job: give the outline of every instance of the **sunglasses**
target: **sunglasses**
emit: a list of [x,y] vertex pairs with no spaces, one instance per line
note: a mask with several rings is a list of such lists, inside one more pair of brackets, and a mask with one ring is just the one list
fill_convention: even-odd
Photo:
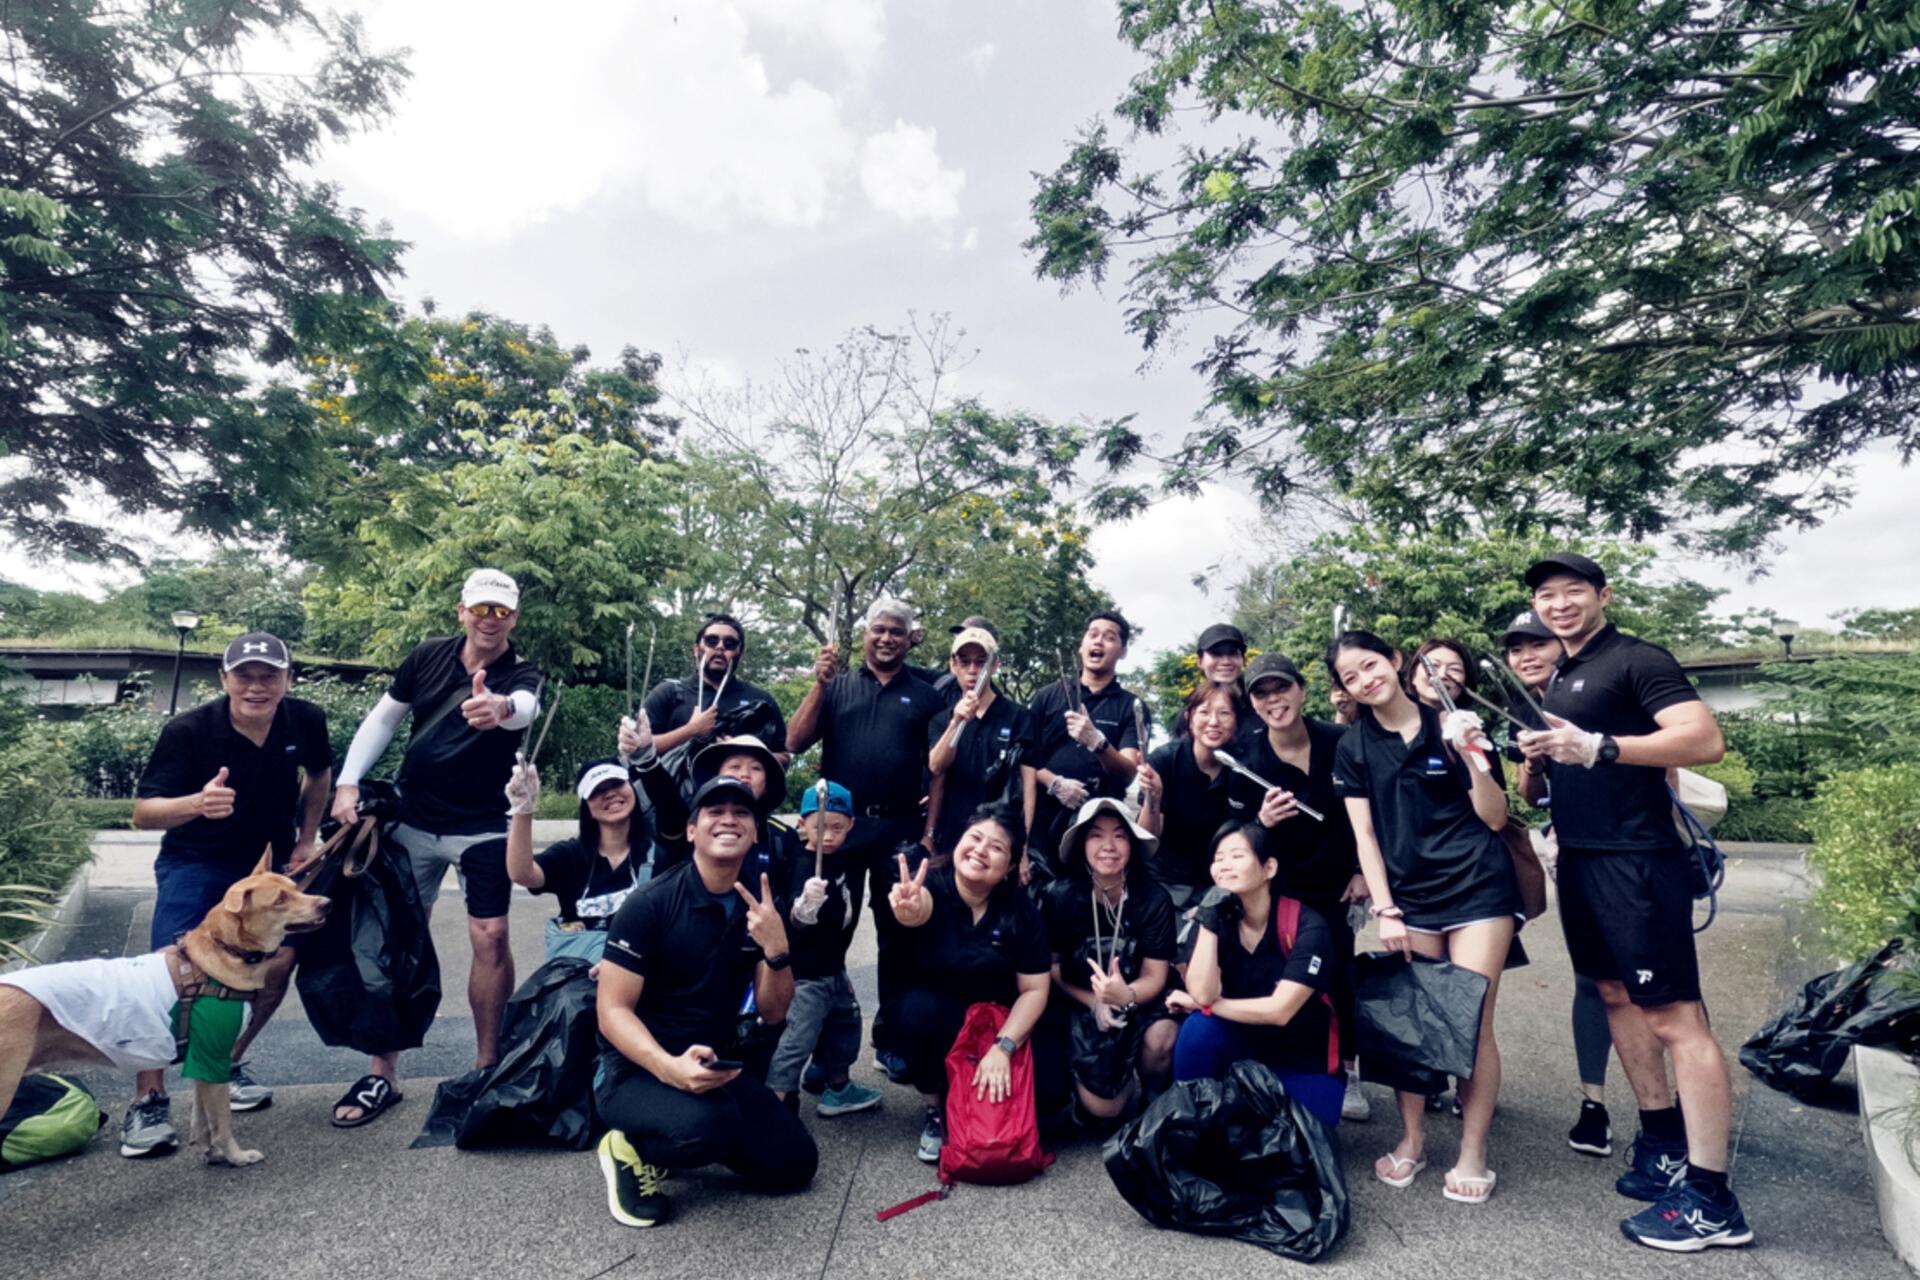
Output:
[[499,604],[480,603],[468,607],[468,612],[479,618],[488,618],[504,620],[512,618],[515,614],[516,610],[510,607]]
[[743,644],[739,638],[732,636],[703,635],[699,639],[699,643],[707,648],[729,652],[738,651]]

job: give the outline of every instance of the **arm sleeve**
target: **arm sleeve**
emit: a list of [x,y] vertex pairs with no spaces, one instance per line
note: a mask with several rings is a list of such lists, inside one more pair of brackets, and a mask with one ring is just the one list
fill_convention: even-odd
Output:
[[192,765],[191,736],[182,717],[177,717],[164,726],[136,786],[136,798],[173,798],[190,794],[203,787],[209,778],[191,779]]
[[532,690],[517,689],[508,695],[511,708],[510,714],[501,722],[500,727],[509,730],[517,730],[526,728],[532,724],[537,717],[540,705]]
[[1632,689],[1649,716],[1675,705],[1699,700],[1700,696],[1677,661],[1669,652],[1659,646],[1647,645],[1632,666]]
[[357,786],[369,770],[379,759],[391,742],[398,728],[410,711],[409,704],[396,700],[390,692],[383,696],[359,726],[346,753],[342,768],[336,782],[340,786]]

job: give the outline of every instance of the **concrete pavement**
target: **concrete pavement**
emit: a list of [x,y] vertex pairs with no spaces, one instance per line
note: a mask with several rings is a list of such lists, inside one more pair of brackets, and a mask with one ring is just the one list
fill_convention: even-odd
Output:
[[[106,1137],[74,1159],[0,1178],[0,1275],[186,1277],[580,1277],[1152,1276],[1299,1273],[1305,1269],[1240,1243],[1156,1231],[1114,1193],[1091,1142],[1069,1146],[1049,1173],[1022,1188],[958,1188],[950,1198],[880,1224],[873,1212],[936,1185],[912,1153],[920,1115],[913,1095],[887,1085],[884,1111],[823,1122],[806,1111],[821,1148],[820,1176],[806,1194],[774,1200],[743,1195],[725,1173],[674,1177],[675,1223],[646,1233],[612,1223],[594,1161],[587,1154],[406,1149],[427,1114],[432,1078],[461,1071],[472,1051],[458,891],[448,889],[434,924],[448,994],[427,1047],[406,1057],[405,1104],[365,1130],[335,1131],[326,1122],[330,1103],[363,1066],[353,1055],[318,1045],[292,997],[256,1047],[257,1075],[278,1090],[274,1108],[236,1120],[243,1141],[267,1151],[266,1163],[243,1171],[204,1169],[185,1155],[147,1161],[120,1160]],[[1737,1071],[1735,1181],[1760,1240],[1751,1248],[1680,1259],[1626,1243],[1615,1225],[1633,1206],[1610,1190],[1623,1161],[1576,1156],[1563,1143],[1577,1105],[1568,1011],[1573,983],[1554,921],[1527,931],[1533,965],[1504,976],[1498,1027],[1507,1069],[1492,1151],[1500,1188],[1484,1209],[1448,1204],[1439,1193],[1458,1123],[1442,1115],[1429,1124],[1431,1168],[1406,1192],[1376,1183],[1368,1166],[1396,1137],[1389,1093],[1370,1087],[1376,1119],[1341,1130],[1354,1206],[1352,1232],[1322,1272],[1352,1276],[1672,1276],[1887,1280],[1908,1275],[1881,1240],[1853,1115],[1803,1107]],[[1806,884],[1796,851],[1772,849],[1734,858],[1718,921],[1701,942],[1715,1024],[1730,1054],[1816,968],[1795,951]],[[67,956],[143,949],[151,896],[137,844],[105,848]],[[519,893],[513,908],[516,959],[523,975],[540,961],[540,922],[552,905]],[[130,1085],[110,1072],[82,1070],[118,1120]],[[1619,1149],[1633,1132],[1633,1106],[1616,1069],[1610,1094]],[[872,1000],[871,933],[864,930],[851,963],[868,1010]]]

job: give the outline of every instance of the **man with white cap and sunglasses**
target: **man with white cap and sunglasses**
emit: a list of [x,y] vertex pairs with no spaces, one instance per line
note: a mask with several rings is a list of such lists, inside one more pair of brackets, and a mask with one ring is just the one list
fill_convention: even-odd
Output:
[[[539,671],[517,655],[509,639],[519,617],[520,593],[514,578],[495,568],[479,568],[466,578],[457,611],[463,634],[424,640],[400,664],[388,689],[357,730],[340,772],[332,813],[339,822],[357,818],[360,782],[410,715],[412,728],[399,773],[400,811],[391,839],[408,853],[424,909],[430,914],[449,866],[457,869],[466,903],[473,956],[467,991],[476,1033],[475,1067],[490,1067],[497,1058],[498,1031],[514,976],[507,929],[512,886],[506,867],[507,814],[501,800],[525,732],[538,713]],[[398,1102],[396,1052],[373,1056],[368,1071],[335,1106],[333,1123],[340,1128],[363,1125]]]

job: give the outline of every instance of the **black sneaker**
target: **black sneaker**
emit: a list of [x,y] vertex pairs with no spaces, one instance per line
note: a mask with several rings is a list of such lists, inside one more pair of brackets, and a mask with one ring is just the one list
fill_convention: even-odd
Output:
[[1695,1252],[1714,1247],[1735,1247],[1751,1243],[1753,1235],[1736,1200],[1729,1194],[1722,1204],[1691,1184],[1681,1182],[1656,1204],[1622,1221],[1621,1230],[1628,1239],[1648,1247],[1673,1252]]
[[273,1094],[271,1089],[255,1081],[247,1070],[245,1061],[232,1063],[229,1087],[229,1109],[236,1113],[249,1112],[266,1108],[272,1104]]
[[609,1208],[613,1218],[623,1225],[639,1228],[651,1227],[667,1219],[671,1213],[671,1201],[660,1188],[667,1175],[666,1170],[644,1163],[621,1131],[609,1130],[598,1144],[598,1160],[607,1183]]
[[1613,1152],[1608,1111],[1602,1104],[1589,1100],[1583,1100],[1576,1125],[1568,1132],[1568,1144],[1574,1151],[1598,1157],[1610,1156]]
[[1632,1145],[1631,1167],[1616,1180],[1616,1191],[1623,1196],[1654,1203],[1661,1202],[1684,1177],[1688,1169],[1685,1144],[1660,1144],[1642,1135],[1636,1137]]
[[939,1162],[945,1140],[943,1111],[938,1108],[928,1108],[925,1115],[925,1122],[916,1153],[918,1158],[925,1163],[935,1164]]
[[154,1091],[130,1106],[122,1120],[120,1153],[125,1157],[136,1158],[171,1152],[179,1146],[179,1136],[170,1119],[170,1100],[164,1093]]

